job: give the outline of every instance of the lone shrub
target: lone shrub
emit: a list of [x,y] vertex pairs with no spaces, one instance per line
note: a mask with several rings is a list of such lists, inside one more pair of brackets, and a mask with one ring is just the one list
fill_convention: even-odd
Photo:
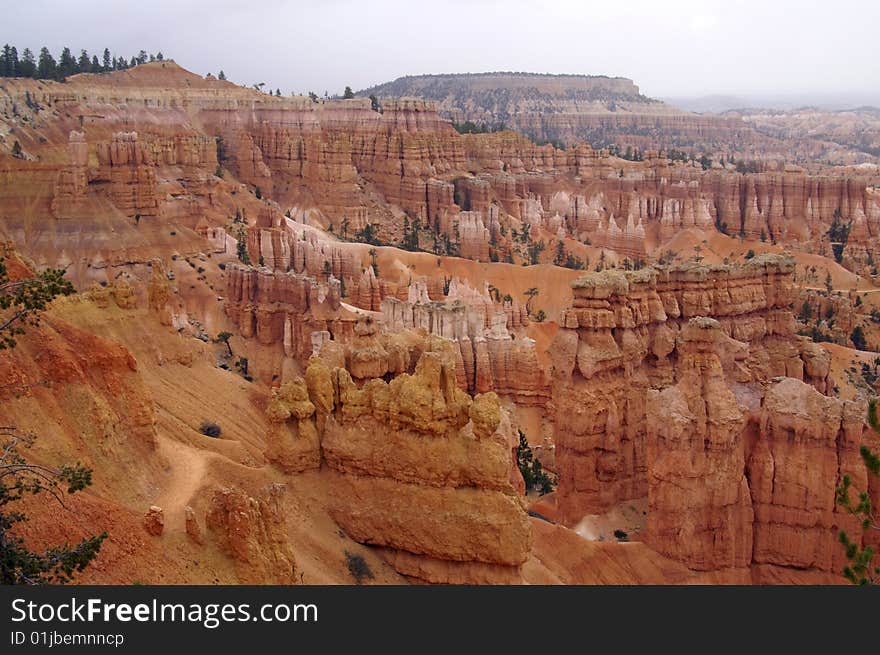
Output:
[[206,421],[200,425],[200,431],[203,435],[214,438],[219,438],[221,434],[221,430],[220,426],[215,423]]
[[366,561],[361,555],[345,551],[347,562],[347,568],[358,584],[362,584],[365,579],[374,579],[374,575]]

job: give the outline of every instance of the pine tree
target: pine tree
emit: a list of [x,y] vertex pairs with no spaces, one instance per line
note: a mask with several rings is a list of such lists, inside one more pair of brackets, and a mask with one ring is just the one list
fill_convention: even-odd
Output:
[[4,260],[0,257],[0,311],[12,310],[11,315],[0,326],[0,350],[16,346],[15,336],[24,332],[22,325],[34,325],[39,315],[54,298],[60,295],[69,295],[75,291],[72,284],[64,278],[64,269],[48,269],[36,276],[15,281],[10,281]]
[[344,90],[343,97],[343,99],[353,99],[355,96],[350,86],[346,86]]
[[826,234],[831,242],[833,255],[836,262],[840,264],[843,259],[843,254],[849,235],[851,229],[852,221],[847,222],[843,222],[840,210],[836,209],[833,215],[833,220],[831,226]]
[[109,49],[105,48],[103,52],[102,67],[102,71],[105,72],[112,70],[114,67],[114,63],[111,57]]
[[24,77],[32,78],[36,76],[37,68],[33,53],[29,48],[25,48],[22,54],[22,57],[19,63],[19,74]]
[[563,266],[566,260],[566,256],[564,242],[560,240],[557,243],[556,254],[554,260],[554,264],[558,266]]
[[91,72],[96,73],[101,72],[101,67],[97,57],[97,55],[93,55],[91,61]]
[[856,326],[853,330],[850,336],[850,339],[854,346],[857,350],[864,351],[868,349],[867,342],[865,337],[864,332],[861,326]]
[[237,242],[237,255],[240,261],[249,266],[251,263],[246,241],[247,234],[245,230],[244,226],[240,226],[237,232],[236,238]]
[[160,50],[156,55],[156,60],[159,61],[164,61],[164,56],[162,52]]
[[534,457],[525,435],[520,429],[519,431],[519,442],[516,452],[516,461],[526,487],[526,491],[530,491],[537,488],[542,495],[553,491],[554,484],[547,474],[543,472],[543,468],[539,460]]
[[227,79],[225,74],[223,70],[220,70],[218,77],[219,80],[224,81]]
[[[63,493],[73,494],[91,485],[91,470],[79,464],[62,466],[58,470],[30,463],[19,451],[20,446],[30,446],[33,442],[33,435],[22,433],[11,427],[0,427],[0,584],[62,583],[70,581],[74,574],[83,570],[96,557],[107,534],[85,538],[73,548],[69,544],[51,548],[43,553],[30,551],[21,537],[9,529],[28,520],[22,512],[6,510],[8,505],[27,496],[48,492],[64,506]],[[24,332],[22,325],[38,324],[39,315],[56,296],[73,294],[74,289],[71,283],[63,278],[64,270],[50,269],[32,277],[11,281],[4,260],[0,257],[0,309],[12,311],[11,315],[0,327],[0,349],[16,347],[15,336]]]
[[11,48],[9,44],[5,44],[3,48],[2,61],[0,64],[0,76],[7,77],[13,77],[13,68],[11,58]]
[[804,322],[809,322],[812,317],[812,308],[809,301],[805,300],[802,306],[799,316],[800,320]]
[[50,583],[61,584],[71,581],[75,574],[84,570],[98,554],[107,533],[85,538],[75,546],[68,544],[41,552],[31,551],[21,536],[9,529],[28,520],[26,515],[18,511],[8,511],[7,506],[27,496],[46,492],[52,496],[65,508],[64,494],[74,494],[90,486],[92,471],[79,463],[54,469],[28,462],[19,450],[20,446],[29,447],[36,438],[31,434],[23,433],[12,427],[1,427],[0,432],[0,530],[0,583],[5,585]]
[[40,79],[54,79],[56,75],[57,64],[47,47],[42,47],[40,51],[37,70],[37,77]]
[[20,65],[18,57],[18,53],[16,47],[12,46],[9,51],[8,65],[9,67],[9,76],[13,77],[17,77],[21,76]]
[[56,72],[56,79],[63,80],[68,76],[77,73],[77,65],[76,60],[72,54],[69,47],[64,47],[60,56]]
[[91,72],[91,60],[86,50],[82,50],[78,62],[78,66],[79,72],[84,73]]

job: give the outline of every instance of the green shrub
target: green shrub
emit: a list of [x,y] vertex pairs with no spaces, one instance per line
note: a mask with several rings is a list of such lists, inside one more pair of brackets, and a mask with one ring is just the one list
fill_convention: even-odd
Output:
[[362,584],[363,580],[374,579],[374,575],[365,559],[359,554],[349,552],[345,551],[348,570],[355,580],[357,584]]
[[215,423],[207,421],[204,421],[200,426],[199,431],[204,435],[213,438],[219,438],[221,434],[221,430],[220,426]]

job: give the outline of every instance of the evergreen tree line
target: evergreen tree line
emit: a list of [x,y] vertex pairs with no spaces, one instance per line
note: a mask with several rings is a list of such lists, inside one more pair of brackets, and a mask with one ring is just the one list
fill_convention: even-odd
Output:
[[161,52],[150,54],[143,50],[136,55],[127,60],[123,57],[117,57],[106,47],[101,58],[96,55],[90,56],[86,50],[81,50],[78,57],[74,55],[69,47],[64,47],[58,59],[54,58],[47,47],[41,47],[38,57],[28,48],[23,49],[20,57],[16,47],[5,44],[0,57],[0,77],[21,77],[62,81],[68,76],[80,73],[101,73],[126,69],[152,61],[162,61],[166,58]]

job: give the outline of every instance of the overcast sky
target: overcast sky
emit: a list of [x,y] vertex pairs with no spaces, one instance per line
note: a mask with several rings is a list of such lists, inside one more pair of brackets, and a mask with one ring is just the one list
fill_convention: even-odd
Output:
[[632,78],[645,94],[653,97],[728,94],[877,93],[880,88],[880,3],[876,0],[744,0],[609,0],[595,1],[457,0],[298,0],[125,0],[29,0],[6,5],[0,40],[36,51],[45,44],[57,55],[63,45],[99,54],[105,46],[128,58],[138,50],[161,51],[189,69],[202,74],[224,70],[230,80],[244,84],[263,82],[284,92],[340,93],[346,84],[358,89],[408,74],[505,70],[539,72],[617,75]]

